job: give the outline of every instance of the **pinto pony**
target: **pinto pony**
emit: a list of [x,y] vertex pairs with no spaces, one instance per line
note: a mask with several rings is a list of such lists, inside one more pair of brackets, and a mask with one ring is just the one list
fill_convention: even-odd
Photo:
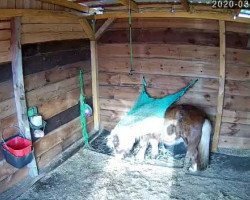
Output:
[[188,165],[191,159],[191,164],[190,171],[196,171],[204,168],[208,165],[209,157],[210,135],[211,135],[212,127],[210,121],[207,119],[205,114],[196,107],[189,105],[176,105],[165,111],[165,118],[156,120],[150,123],[150,119],[144,123],[145,125],[150,124],[156,128],[150,129],[146,128],[134,129],[129,127],[120,129],[118,128],[113,129],[107,139],[107,145],[114,150],[115,155],[122,158],[129,154],[135,144],[138,140],[139,150],[136,155],[136,159],[142,160],[144,159],[146,150],[149,144],[152,147],[151,154],[152,159],[158,157],[158,145],[160,142],[169,145],[177,144],[184,141],[187,147],[187,152],[185,160],[185,164]]
[[165,116],[164,126],[166,129],[161,138],[162,142],[170,142],[179,138],[183,139],[187,147],[187,152],[185,160],[185,164],[189,165],[191,159],[191,167],[188,169],[191,171],[195,171],[203,169],[207,167],[209,161],[210,143],[210,138],[212,129],[211,122],[207,118],[204,112],[193,106],[189,105],[177,105],[172,107],[166,111]]

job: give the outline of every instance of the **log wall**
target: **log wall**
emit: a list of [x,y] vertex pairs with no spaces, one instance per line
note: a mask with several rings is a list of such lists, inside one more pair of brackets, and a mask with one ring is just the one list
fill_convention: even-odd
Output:
[[[154,96],[159,97],[172,93],[184,86],[192,79],[199,78],[198,83],[182,97],[179,103],[187,103],[195,105],[201,108],[207,112],[213,122],[216,115],[218,89],[219,63],[219,41],[218,22],[210,20],[172,19],[133,19],[133,29],[132,33],[133,43],[134,69],[134,75],[128,76],[130,65],[128,41],[129,37],[128,24],[127,20],[116,20],[114,24],[109,28],[101,38],[98,45],[100,89],[100,95],[101,117],[102,122],[107,129],[112,129],[134,102],[140,89],[140,84],[142,76],[144,75],[149,85],[149,93]],[[249,98],[250,92],[249,72],[250,68],[249,31],[249,25],[230,23],[226,23],[226,31],[226,92],[224,106],[223,119],[219,147],[249,149],[250,140],[249,113],[249,107],[250,103]]]
[[79,22],[76,18],[71,18],[63,16],[59,17],[51,16],[47,16],[45,15],[41,16],[37,15],[39,16],[26,16],[22,17],[22,44],[34,43],[52,41],[61,40],[78,39],[82,39],[87,38],[86,34],[84,33],[82,28]]
[[0,0],[0,8],[5,9],[33,9],[46,10],[50,10],[63,11],[64,9],[64,7],[59,6],[52,4],[42,2],[38,0]]
[[[42,171],[47,167],[64,151],[71,145],[82,137],[79,116],[79,85],[78,81],[79,69],[83,68],[85,76],[85,92],[90,105],[92,101],[90,66],[89,56],[90,58],[89,41],[85,40],[66,40],[46,43],[22,45],[25,88],[28,107],[33,106],[37,106],[39,112],[48,123],[45,130],[46,136],[38,140],[34,144],[35,154],[39,170]],[[0,130],[11,125],[17,124],[12,80],[11,63],[0,64]],[[18,170],[7,163],[0,154],[0,193],[4,191],[23,179],[27,176],[28,170],[26,167]],[[5,137],[11,136],[14,132],[12,129],[5,132]],[[88,130],[92,131],[92,117],[88,121]],[[6,75],[2,77],[2,71]]]

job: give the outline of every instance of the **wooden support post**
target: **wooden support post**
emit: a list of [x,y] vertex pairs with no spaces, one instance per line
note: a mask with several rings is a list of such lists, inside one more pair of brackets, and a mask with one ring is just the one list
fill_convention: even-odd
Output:
[[217,151],[219,139],[220,132],[221,128],[221,124],[223,111],[224,95],[225,87],[225,55],[226,51],[225,34],[225,21],[220,20],[219,23],[220,44],[220,62],[219,81],[219,87],[217,103],[217,112],[215,126],[213,140],[212,146],[212,150],[213,152]]
[[100,113],[99,96],[99,90],[98,73],[98,65],[97,48],[97,42],[93,40],[91,42],[90,40],[91,58],[92,78],[92,91],[93,97],[94,115],[94,128],[96,131],[100,129]]
[[109,26],[112,24],[115,19],[114,18],[110,18],[108,19],[104,22],[104,23],[98,30],[95,34],[95,40],[98,40]]
[[[25,134],[26,138],[31,139],[30,129],[27,115],[27,111],[24,86],[23,71],[22,62],[21,41],[21,17],[17,17],[11,20],[11,53],[12,63],[13,83],[15,100],[17,116],[19,127],[24,134]],[[37,164],[36,166],[35,156],[32,162],[28,164],[29,172],[30,176],[33,177],[38,175]]]

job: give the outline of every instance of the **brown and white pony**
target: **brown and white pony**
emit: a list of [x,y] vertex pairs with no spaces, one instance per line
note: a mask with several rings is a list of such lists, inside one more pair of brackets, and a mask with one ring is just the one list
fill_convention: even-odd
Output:
[[185,162],[187,165],[191,161],[191,167],[189,168],[191,171],[195,171],[203,169],[207,167],[209,160],[210,144],[210,140],[212,129],[211,122],[207,118],[204,112],[197,108],[193,106],[189,105],[176,105],[167,110],[165,114],[165,120],[164,125],[167,131],[162,136],[161,140],[166,143],[171,142],[180,138],[182,138],[187,146],[187,152]]
[[[108,138],[107,145],[114,150],[115,155],[121,157],[125,157],[132,149],[136,141],[139,141],[139,150],[136,156],[136,159],[143,160],[145,156],[145,152],[149,144],[152,146],[151,153],[153,158],[156,158],[158,154],[158,144],[161,142],[170,145],[178,144],[184,140],[184,141],[187,146],[187,152],[185,162],[187,166],[191,158],[191,164],[190,171],[196,171],[204,168],[208,165],[209,157],[210,135],[211,135],[212,127],[210,122],[202,111],[195,107],[190,105],[178,105],[172,107],[165,112],[165,117],[161,122],[161,119],[148,119],[139,126],[139,128],[134,129],[130,127],[125,127],[112,130]],[[142,128],[148,125],[149,124],[154,128]]]

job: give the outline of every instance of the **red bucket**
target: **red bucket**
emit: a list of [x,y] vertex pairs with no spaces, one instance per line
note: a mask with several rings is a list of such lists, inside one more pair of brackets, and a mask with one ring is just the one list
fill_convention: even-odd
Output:
[[[32,144],[31,140],[26,139],[24,135],[19,131],[18,135],[16,135],[7,139],[3,139],[3,136],[4,132],[3,130],[2,137],[2,148],[4,149],[13,155],[17,157],[23,157],[29,154],[32,150]],[[16,126],[15,128],[17,128]]]

